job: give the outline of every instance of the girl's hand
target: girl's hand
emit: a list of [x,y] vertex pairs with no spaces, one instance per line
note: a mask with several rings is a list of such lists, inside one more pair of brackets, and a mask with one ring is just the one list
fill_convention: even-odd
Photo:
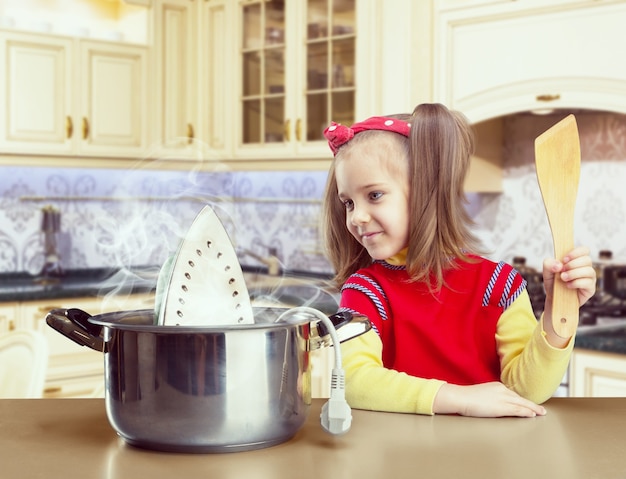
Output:
[[465,416],[482,417],[503,417],[507,416],[526,417],[532,417],[545,415],[546,411],[544,407],[536,404],[522,397],[499,382],[490,382],[476,385],[462,386],[450,384],[444,384],[438,392],[433,405],[433,411],[437,414],[457,414]]
[[560,275],[560,279],[565,283],[567,288],[577,289],[579,306],[584,304],[595,294],[596,274],[589,254],[589,250],[585,247],[578,247],[569,252],[560,262],[554,259],[546,259],[543,263],[543,279],[546,296],[543,319],[543,329],[546,334],[546,339],[553,347],[560,348],[566,347],[571,338],[560,337],[553,328],[551,316],[553,288],[556,275]]
[[560,261],[553,259],[546,259],[543,263],[543,276],[544,286],[546,293],[546,305],[551,302],[555,275],[559,274],[562,281],[566,284],[567,288],[578,290],[579,305],[581,306],[587,302],[595,293],[596,281],[596,275],[589,252],[588,248],[584,247],[577,247],[571,251]]

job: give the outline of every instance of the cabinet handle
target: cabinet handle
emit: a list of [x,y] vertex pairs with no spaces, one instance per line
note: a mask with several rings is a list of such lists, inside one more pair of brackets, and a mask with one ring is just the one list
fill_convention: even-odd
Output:
[[61,387],[48,387],[44,389],[44,394],[50,394],[59,393],[63,390],[62,389]]
[[9,320],[8,327],[9,331],[14,331],[16,328],[14,320]]
[[83,116],[82,121],[82,134],[83,140],[84,140],[88,139],[89,135],[89,122],[87,118]]
[[289,142],[290,140],[290,136],[291,124],[290,119],[285,120],[284,129],[283,133],[285,138],[285,141]]
[[72,137],[73,133],[73,124],[71,116],[66,116],[66,135],[67,139],[70,139]]
[[555,101],[560,99],[560,94],[553,94],[555,95],[548,94],[544,94],[542,95],[537,95],[536,97],[536,101],[547,102]]
[[296,139],[297,141],[301,141],[302,139],[302,120],[297,118],[295,131],[296,133]]
[[53,305],[54,306],[40,306],[38,309],[38,313],[45,314],[55,309],[59,309],[60,307],[61,306],[57,306]]
[[194,135],[194,130],[193,125],[189,123],[187,126],[187,131],[188,143],[191,144],[193,143]]

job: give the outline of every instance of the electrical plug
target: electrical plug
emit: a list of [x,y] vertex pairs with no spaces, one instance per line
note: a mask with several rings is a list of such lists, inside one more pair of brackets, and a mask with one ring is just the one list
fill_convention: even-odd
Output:
[[340,435],[345,433],[350,429],[352,420],[351,409],[345,399],[345,374],[343,369],[333,369],[331,382],[330,399],[323,405],[321,413],[321,424],[324,430],[335,435]]

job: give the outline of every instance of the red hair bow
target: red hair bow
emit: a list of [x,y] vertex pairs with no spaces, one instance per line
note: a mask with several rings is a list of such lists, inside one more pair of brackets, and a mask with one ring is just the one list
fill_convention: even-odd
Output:
[[402,120],[380,116],[376,116],[354,124],[350,128],[339,123],[331,122],[331,125],[324,130],[324,135],[328,142],[330,148],[335,156],[340,147],[352,139],[355,134],[367,130],[377,130],[388,131],[400,134],[409,137],[411,124]]

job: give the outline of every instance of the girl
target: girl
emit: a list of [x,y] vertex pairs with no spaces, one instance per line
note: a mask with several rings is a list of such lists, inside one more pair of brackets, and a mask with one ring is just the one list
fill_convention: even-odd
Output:
[[342,345],[349,403],[355,408],[423,414],[448,413],[475,416],[544,416],[545,408],[539,405],[554,393],[566,370],[575,340],[558,336],[552,328],[550,312],[552,287],[556,273],[571,288],[577,289],[580,306],[595,292],[595,274],[587,248],[576,248],[563,258],[543,261],[543,278],[547,293],[544,316],[536,322],[523,277],[508,264],[493,262],[481,257],[477,239],[470,231],[471,221],[464,207],[464,181],[473,149],[473,134],[465,117],[438,104],[419,104],[411,115],[374,117],[348,127],[334,123],[324,131],[335,157],[330,170],[324,201],[324,218],[327,253],[342,287],[340,308],[370,317],[373,330]]

